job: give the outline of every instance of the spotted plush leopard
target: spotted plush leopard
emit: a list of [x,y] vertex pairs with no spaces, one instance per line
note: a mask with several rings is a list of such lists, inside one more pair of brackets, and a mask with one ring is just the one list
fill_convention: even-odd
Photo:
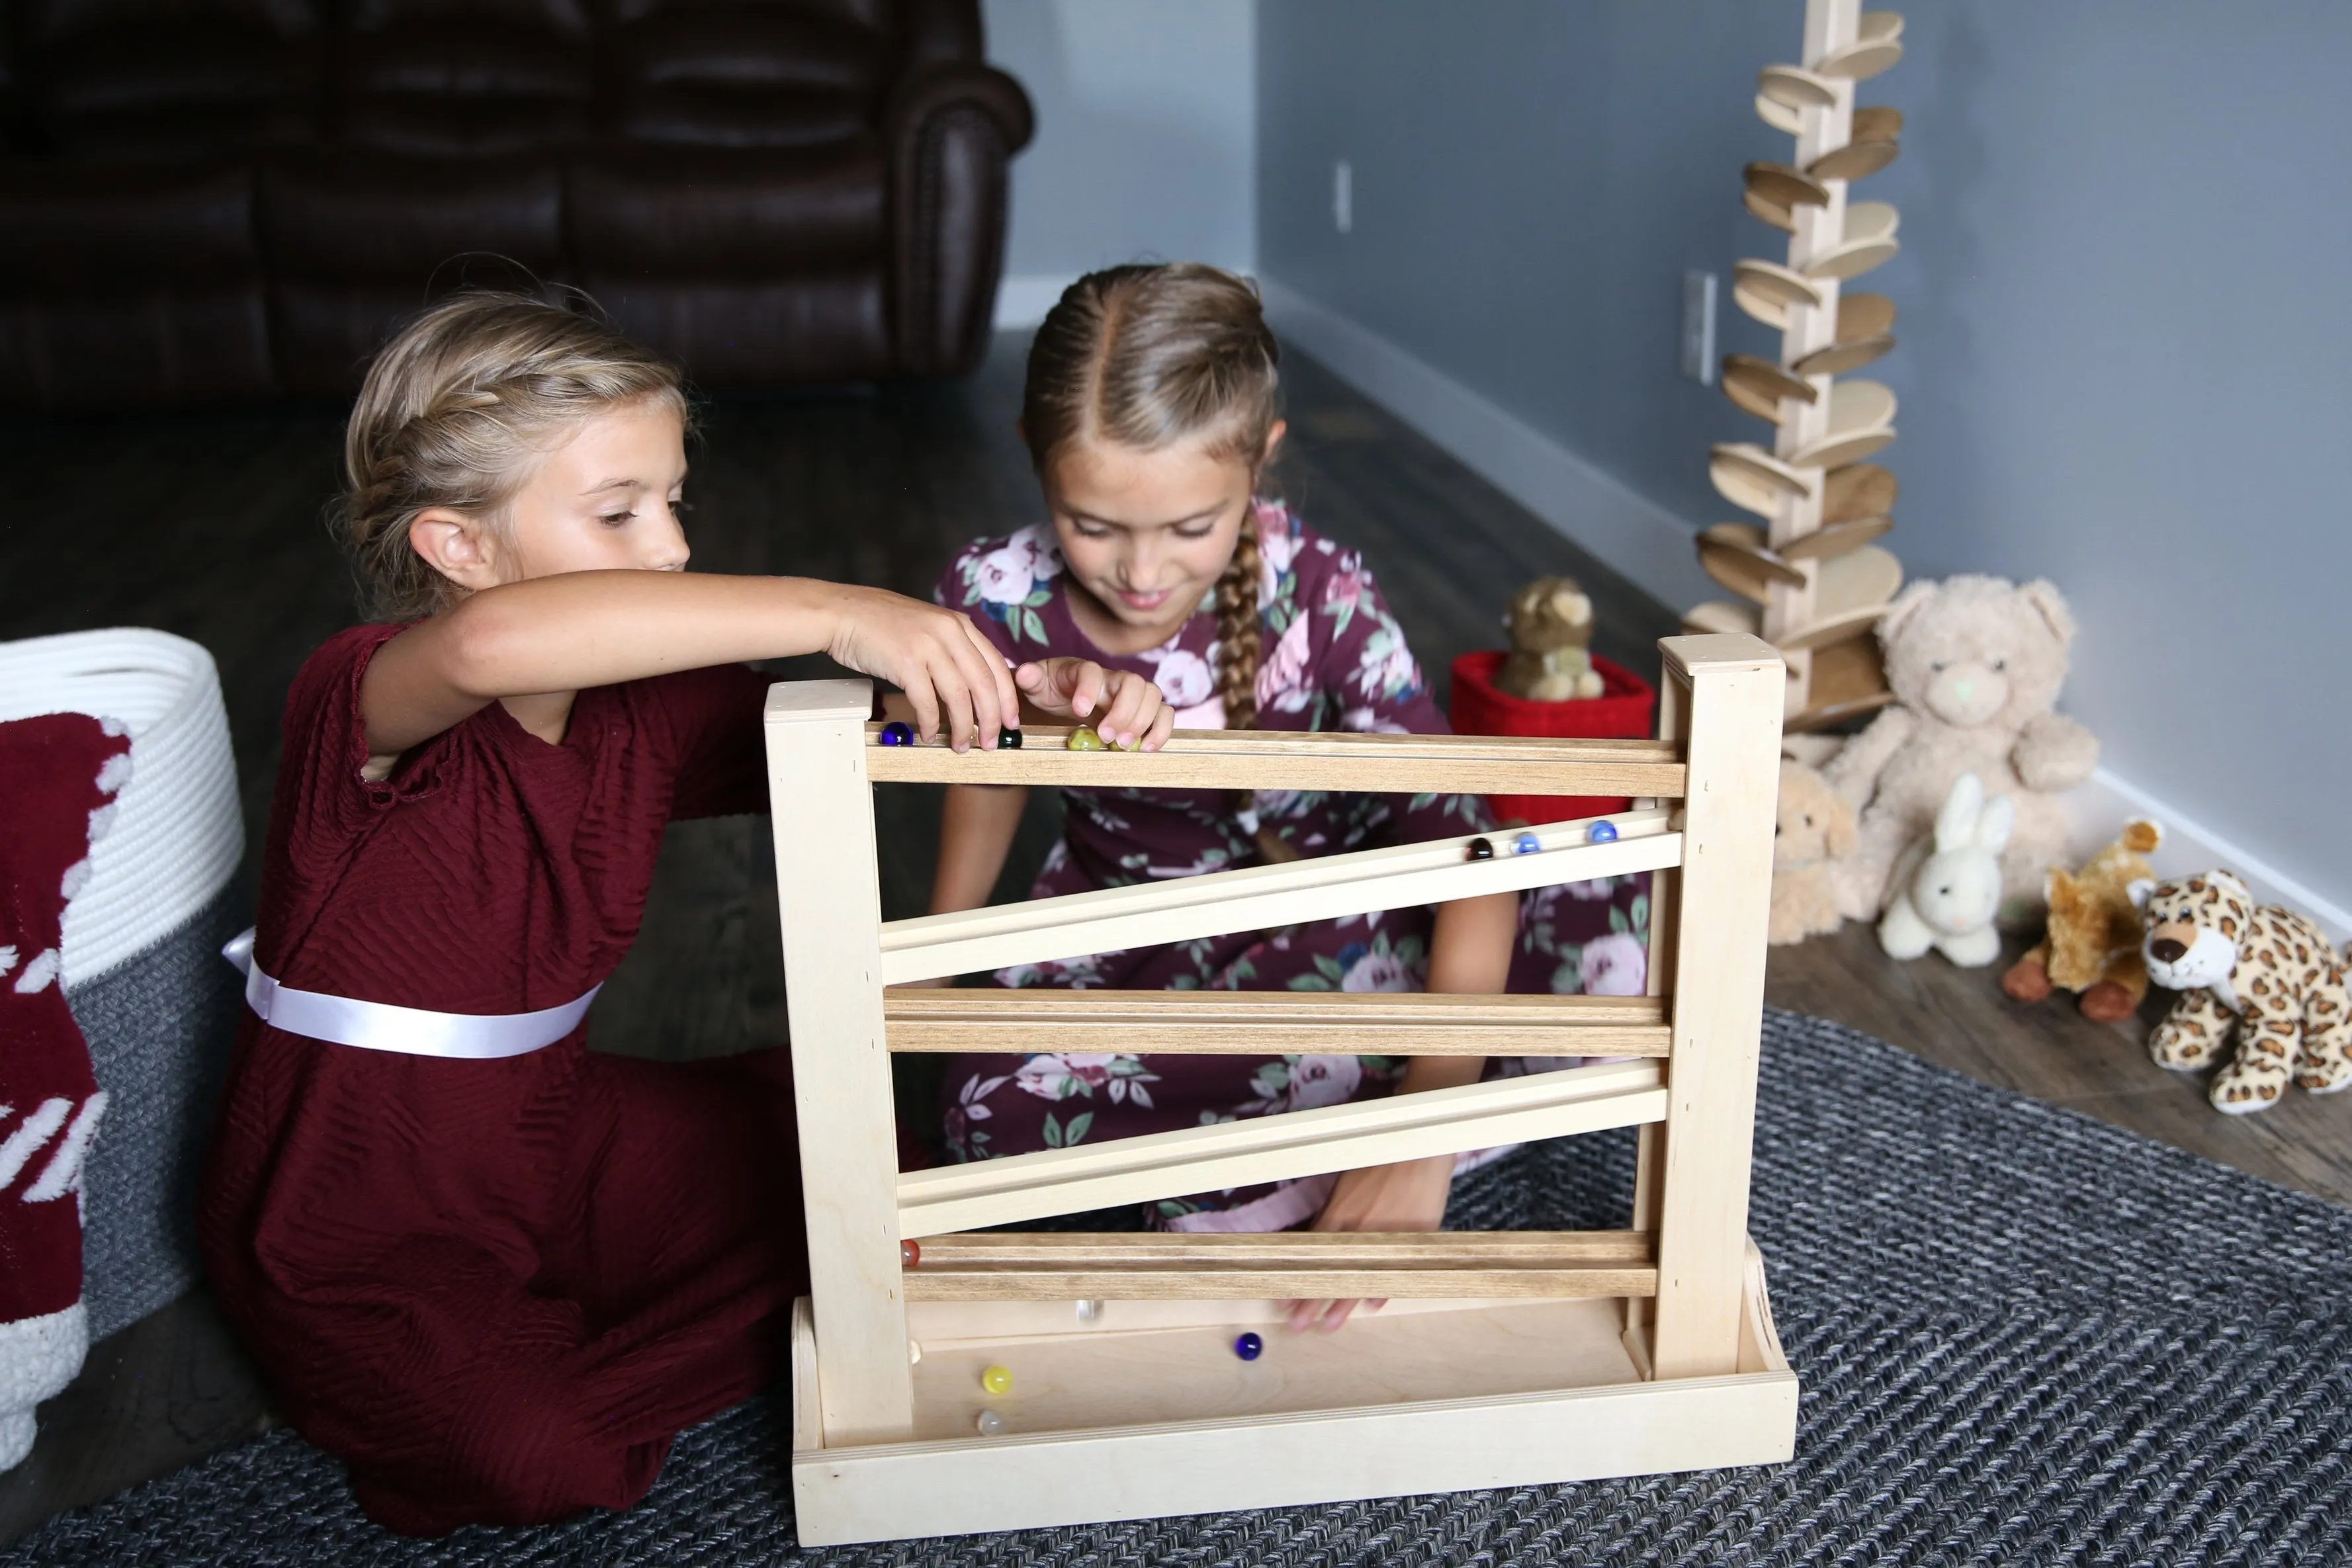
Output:
[[2217,1110],[2234,1114],[2258,1111],[2279,1100],[2289,1081],[2316,1095],[2352,1088],[2352,994],[2347,994],[2347,963],[2312,921],[2283,907],[2256,904],[2242,880],[2224,869],[2159,884],[2144,879],[2131,883],[2128,893],[2145,918],[2143,951],[2151,980],[2183,994],[2148,1039],[2157,1064],[2186,1071],[2219,1061],[2234,1024],[2241,1029],[2236,1054],[2214,1078],[2209,1098]]

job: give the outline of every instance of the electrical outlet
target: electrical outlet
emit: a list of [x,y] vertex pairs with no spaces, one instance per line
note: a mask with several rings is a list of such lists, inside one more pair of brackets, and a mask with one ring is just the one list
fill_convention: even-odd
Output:
[[1704,386],[1714,384],[1716,374],[1716,325],[1717,279],[1714,273],[1693,269],[1685,273],[1680,342],[1680,370],[1683,374]]
[[1343,159],[1334,162],[1332,183],[1332,216],[1336,232],[1344,235],[1352,233],[1352,169],[1350,162]]

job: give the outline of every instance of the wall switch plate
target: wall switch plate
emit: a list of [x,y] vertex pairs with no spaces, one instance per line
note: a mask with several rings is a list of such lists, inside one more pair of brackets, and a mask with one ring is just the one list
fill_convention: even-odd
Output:
[[1685,272],[1680,341],[1680,373],[1702,385],[1714,385],[1716,375],[1716,325],[1717,278],[1714,273],[1694,269]]
[[1333,166],[1332,198],[1332,216],[1336,231],[1343,235],[1352,233],[1352,168],[1349,160],[1338,160]]

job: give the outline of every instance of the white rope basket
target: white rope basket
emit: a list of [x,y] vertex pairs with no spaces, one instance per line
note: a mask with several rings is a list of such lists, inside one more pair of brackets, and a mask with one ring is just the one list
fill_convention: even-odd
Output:
[[230,737],[216,668],[207,650],[192,641],[153,630],[123,627],[0,643],[0,722],[55,712],[81,712],[122,722],[132,735],[132,777],[121,795],[112,828],[93,847],[91,879],[65,910],[61,957],[65,983],[69,988],[102,975],[184,924],[220,891],[236,870],[243,853],[242,820]]

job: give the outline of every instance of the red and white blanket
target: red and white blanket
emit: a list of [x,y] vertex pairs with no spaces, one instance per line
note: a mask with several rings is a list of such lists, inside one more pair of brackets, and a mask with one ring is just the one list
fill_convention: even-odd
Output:
[[88,1342],[82,1303],[81,1170],[105,1109],[86,1044],[65,1002],[59,952],[64,908],[89,877],[89,846],[110,826],[114,797],[129,779],[131,739],[121,725],[80,714],[60,713],[0,724],[0,1470],[18,1463],[32,1447],[36,1405],[61,1391],[79,1371]]

